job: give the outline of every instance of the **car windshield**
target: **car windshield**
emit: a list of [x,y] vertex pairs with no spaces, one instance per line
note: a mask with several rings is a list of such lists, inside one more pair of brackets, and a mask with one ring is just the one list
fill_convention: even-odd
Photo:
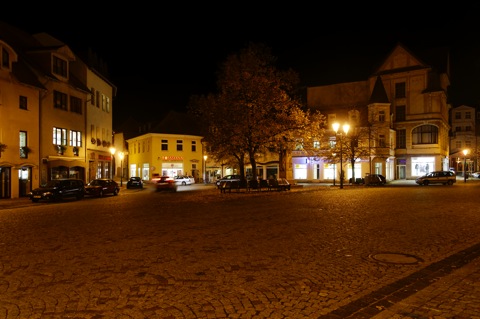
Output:
[[90,182],[90,185],[93,186],[101,186],[105,184],[105,182],[103,181],[98,180],[94,180]]
[[57,180],[52,180],[48,181],[45,185],[44,183],[43,187],[50,188],[59,187],[61,184],[61,182]]

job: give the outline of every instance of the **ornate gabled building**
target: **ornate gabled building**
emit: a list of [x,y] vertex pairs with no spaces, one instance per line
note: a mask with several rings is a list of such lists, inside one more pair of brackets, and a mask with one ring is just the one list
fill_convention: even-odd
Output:
[[[333,122],[350,123],[351,130],[344,138],[356,140],[351,144],[363,149],[361,156],[348,148],[343,155],[345,159],[355,158],[354,170],[349,161],[343,161],[347,173],[346,178],[359,177],[374,173],[385,175],[388,180],[397,179],[413,179],[430,171],[449,169],[449,106],[447,92],[450,83],[449,76],[449,53],[447,49],[440,49],[414,54],[402,44],[398,44],[367,80],[307,88],[307,104],[310,108],[320,110],[327,118],[329,130]],[[301,156],[292,159],[293,165],[293,177],[306,175],[306,179],[328,180],[334,177],[339,179],[338,170],[333,171],[332,164],[321,160],[314,162]],[[295,165],[303,162],[306,169],[305,173],[297,174]],[[329,135],[336,136],[332,129]]]

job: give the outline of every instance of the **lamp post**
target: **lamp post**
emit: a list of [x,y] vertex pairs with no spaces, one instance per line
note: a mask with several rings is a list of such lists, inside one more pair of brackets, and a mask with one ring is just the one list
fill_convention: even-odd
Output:
[[121,165],[120,182],[120,186],[123,187],[123,165],[124,153],[122,152],[120,152],[119,155],[121,161]]
[[465,149],[463,150],[464,158],[463,172],[464,178],[464,182],[465,184],[467,179],[466,166],[466,157],[469,151],[467,150],[469,149]]
[[114,171],[113,166],[113,158],[116,151],[117,150],[113,147],[111,147],[110,150],[111,155],[112,155],[110,163],[111,174],[110,172],[111,177],[112,181],[114,178],[114,174],[113,176]]
[[[336,184],[336,162],[334,159],[334,171],[333,182],[333,186],[337,185]],[[334,152],[333,156],[335,157],[336,155]]]
[[347,135],[350,127],[348,124],[344,124],[342,128],[344,132],[338,132],[339,130],[340,124],[338,123],[333,123],[332,125],[333,129],[335,132],[336,136],[340,134],[340,189],[343,189],[343,181],[344,177],[343,166],[343,134]]
[[203,174],[203,179],[205,185],[206,183],[206,163],[208,156],[206,155],[203,156],[204,161]]

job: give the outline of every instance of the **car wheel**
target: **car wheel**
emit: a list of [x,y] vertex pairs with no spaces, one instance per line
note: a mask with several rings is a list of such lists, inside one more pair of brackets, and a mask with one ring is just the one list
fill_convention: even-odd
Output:
[[183,186],[186,186],[186,182],[184,180],[182,183]]
[[449,180],[447,184],[451,186],[452,184],[453,186],[453,181],[451,180]]
[[103,191],[100,191],[99,193],[99,197],[103,197],[104,194]]
[[429,185],[429,181],[427,180],[426,179],[423,183],[423,185],[428,186]]
[[32,202],[36,203],[40,200],[37,199],[32,199]]
[[116,188],[113,193],[114,196],[117,196],[118,194],[118,192]]

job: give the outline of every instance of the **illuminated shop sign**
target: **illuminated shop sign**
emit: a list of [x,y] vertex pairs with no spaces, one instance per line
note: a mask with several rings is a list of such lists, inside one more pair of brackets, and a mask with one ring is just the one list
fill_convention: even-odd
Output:
[[183,161],[183,157],[181,156],[163,156],[160,158],[164,161]]

